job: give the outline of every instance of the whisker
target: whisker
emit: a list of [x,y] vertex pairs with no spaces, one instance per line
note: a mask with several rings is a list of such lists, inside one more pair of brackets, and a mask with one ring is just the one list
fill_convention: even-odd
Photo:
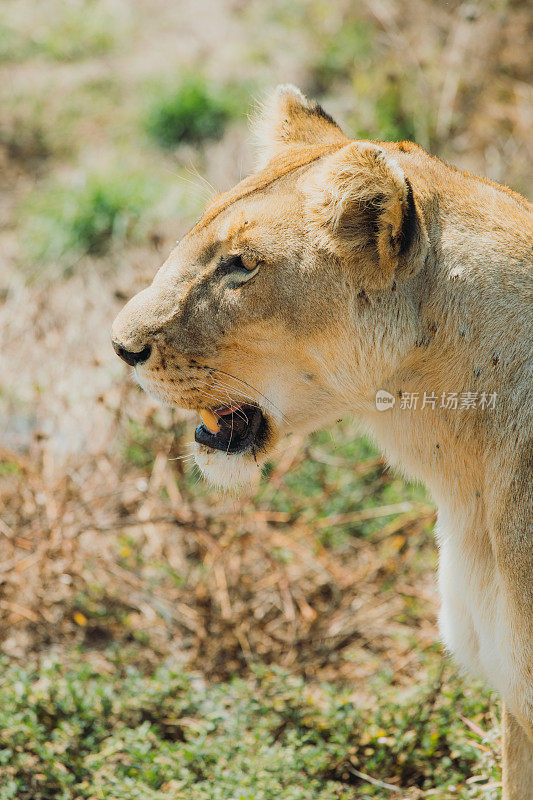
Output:
[[[258,407],[259,405],[256,399],[249,394],[242,391],[242,389],[232,386],[225,381],[221,380],[218,376],[212,374],[217,370],[206,365],[198,365],[209,374],[210,382],[196,378],[194,382],[216,391],[219,386],[225,393],[231,406],[231,399],[229,395],[228,390],[233,392],[238,391],[239,395],[244,399],[251,401],[251,404]],[[223,398],[214,396],[211,393],[210,396],[222,405],[224,402]],[[228,376],[232,378],[234,376]]]
[[[221,405],[224,405],[224,398],[222,398],[218,396],[204,390],[202,390],[202,392],[205,396],[209,397]],[[198,381],[198,383],[202,384],[209,387],[209,388],[213,388],[211,384],[209,384],[204,381]]]
[[[226,380],[222,380],[220,376],[223,376],[253,392],[260,397],[264,399],[269,406],[277,411],[285,423],[289,424],[289,420],[282,410],[267,396],[255,387],[243,380],[230,373],[224,371],[215,367],[210,367],[206,365],[200,365],[208,374],[211,382],[196,378],[194,382],[210,389],[216,392],[218,388],[225,392],[227,399],[231,406],[231,400],[229,392],[237,392],[245,400],[250,401],[250,404],[256,407],[260,407],[260,403],[249,391],[245,392],[238,386],[233,386]],[[224,399],[210,392],[204,390],[204,394],[224,406]],[[242,409],[235,409],[233,413],[240,415],[248,425],[249,420],[245,413]]]
[[190,172],[202,182],[206,187],[210,189],[213,194],[218,194],[218,191],[215,186],[208,181],[207,178],[200,173],[195,165],[191,161],[188,168]]
[[233,436],[233,414],[231,414],[231,431],[227,446],[226,455],[228,455],[230,446]]
[[[238,407],[233,410],[231,415],[232,417],[232,431],[233,429],[233,415],[234,413],[241,417],[246,423],[248,426],[249,421],[245,411],[242,408]],[[228,401],[228,405],[232,407],[232,403],[228,389],[225,390]]]
[[249,404],[259,408],[259,404],[255,398],[251,395],[247,393],[243,392],[241,388],[237,388],[222,380],[218,376],[213,378],[214,383],[212,385],[215,389],[219,386],[226,392],[230,391],[235,392],[237,391],[241,397],[251,402]]
[[[203,392],[206,396],[210,397],[214,400],[221,405],[224,405],[224,399],[203,390]],[[248,419],[245,413],[242,409],[238,408],[232,412],[240,416],[248,424]],[[197,382],[210,388],[215,388],[212,384],[208,384],[207,382],[201,380]],[[227,400],[229,401],[229,405],[231,405],[231,399],[228,392],[226,391]]]
[[279,412],[282,417],[284,421],[289,422],[288,421],[285,415],[267,396],[263,394],[257,389],[241,379],[237,378],[233,375],[218,369],[215,369],[215,371],[232,379],[245,386],[255,392],[270,404],[274,408]]

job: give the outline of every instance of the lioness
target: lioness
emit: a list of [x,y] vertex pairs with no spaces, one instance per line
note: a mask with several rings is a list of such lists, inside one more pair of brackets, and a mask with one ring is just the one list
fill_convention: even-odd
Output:
[[136,295],[115,319],[112,336],[116,352],[135,369],[138,381],[152,395],[175,406],[199,410],[204,420],[195,432],[197,463],[209,481],[227,488],[251,481],[284,432],[316,430],[349,412],[356,414],[393,463],[427,483],[438,505],[439,580],[442,603],[440,622],[444,642],[463,665],[483,675],[504,699],[504,797],[508,800],[533,799],[533,512],[532,508],[533,424],[533,342],[532,205],[512,190],[453,168],[409,142],[390,143],[350,140],[324,111],[291,86],[283,86],[266,105],[257,128],[262,150],[258,171],[212,201],[201,220],[174,249],[148,288]]

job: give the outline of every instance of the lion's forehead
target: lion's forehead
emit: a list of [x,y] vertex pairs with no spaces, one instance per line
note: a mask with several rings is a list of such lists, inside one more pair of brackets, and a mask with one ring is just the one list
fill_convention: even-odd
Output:
[[299,236],[302,226],[303,201],[297,187],[292,183],[285,186],[279,185],[274,193],[271,187],[226,205],[209,223],[196,227],[182,239],[161,268],[159,278],[170,275],[185,280],[195,280],[206,270],[211,271],[215,259],[239,253],[249,248],[266,260],[287,257],[299,246]]
[[201,218],[188,234],[190,236],[198,233],[223,212],[229,210],[233,205],[246,198],[268,189],[279,180],[299,170],[338,149],[340,145],[336,145],[289,148],[287,152],[275,158],[263,169],[245,178],[228,191],[220,194],[211,201]]

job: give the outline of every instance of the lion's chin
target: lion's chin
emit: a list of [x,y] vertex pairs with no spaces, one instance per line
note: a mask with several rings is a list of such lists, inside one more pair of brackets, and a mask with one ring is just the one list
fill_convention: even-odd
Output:
[[212,449],[196,444],[194,450],[194,456],[196,464],[207,481],[218,489],[229,492],[237,492],[247,490],[256,486],[260,478],[261,472],[261,465],[249,453],[235,454],[227,454],[221,451]]

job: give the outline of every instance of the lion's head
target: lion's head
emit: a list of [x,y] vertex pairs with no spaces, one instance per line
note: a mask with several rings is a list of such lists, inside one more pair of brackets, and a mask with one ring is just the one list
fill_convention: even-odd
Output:
[[249,482],[281,436],[288,431],[308,431],[322,427],[347,412],[373,406],[374,395],[417,336],[410,297],[402,288],[423,263],[427,247],[426,231],[414,193],[396,158],[394,146],[349,140],[327,114],[292,87],[281,87],[265,107],[258,128],[263,152],[258,171],[212,201],[201,220],[175,247],[149,287],[132,298],[115,320],[112,335],[117,354],[134,367],[138,381],[150,394],[171,405],[199,411],[204,419],[196,430],[196,461],[208,479],[225,487]]

